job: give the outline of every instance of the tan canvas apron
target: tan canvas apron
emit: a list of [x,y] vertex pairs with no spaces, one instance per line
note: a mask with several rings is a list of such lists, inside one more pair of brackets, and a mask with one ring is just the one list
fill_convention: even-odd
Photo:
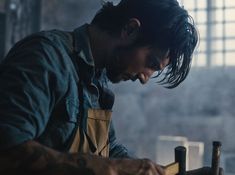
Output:
[[[87,126],[87,132],[82,131],[79,129],[77,129],[75,137],[69,150],[69,152],[74,153],[78,152],[87,153],[98,155],[105,157],[109,157],[109,131],[111,119],[111,114],[112,114],[111,110],[90,109],[88,109]],[[81,138],[81,134],[83,134],[84,141],[83,141],[81,146],[80,140]],[[92,143],[95,149],[91,150],[91,145]]]

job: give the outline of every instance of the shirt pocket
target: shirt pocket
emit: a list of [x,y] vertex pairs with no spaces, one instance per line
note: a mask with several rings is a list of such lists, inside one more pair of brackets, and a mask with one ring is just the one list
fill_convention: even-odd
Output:
[[38,139],[39,142],[44,144],[45,145],[58,150],[63,150],[67,148],[67,144],[69,144],[69,141],[73,132],[76,127],[79,109],[79,101],[73,98],[68,98],[60,105],[58,105],[54,113],[52,114],[51,119],[48,124],[45,130],[41,136]]
[[110,110],[92,109],[88,109],[87,128],[87,134],[89,138],[95,146],[97,149],[96,154],[106,157],[108,156],[109,146],[108,147],[109,141],[109,132],[111,117],[112,112]]

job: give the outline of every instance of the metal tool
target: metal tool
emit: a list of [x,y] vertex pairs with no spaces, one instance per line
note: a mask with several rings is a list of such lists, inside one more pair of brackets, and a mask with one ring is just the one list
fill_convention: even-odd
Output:
[[175,162],[170,164],[166,166],[165,165],[164,171],[165,169],[165,175],[186,175],[186,148],[182,146],[179,146],[175,148]]
[[212,160],[211,169],[212,167],[212,175],[219,175],[220,160],[221,148],[222,145],[221,142],[217,141],[214,141],[213,144]]

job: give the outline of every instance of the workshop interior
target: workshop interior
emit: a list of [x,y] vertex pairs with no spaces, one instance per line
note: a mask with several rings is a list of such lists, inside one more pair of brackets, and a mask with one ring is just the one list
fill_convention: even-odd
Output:
[[[186,149],[185,170],[195,169],[204,166],[214,166],[219,163],[224,170],[226,175],[235,175],[235,141],[234,137],[235,129],[235,95],[234,91],[235,87],[235,0],[179,0],[179,3],[186,9],[193,18],[199,33],[199,41],[194,54],[190,72],[185,81],[176,88],[172,89],[168,89],[157,84],[155,79],[151,79],[149,84],[143,86],[137,81],[133,83],[128,81],[115,85],[109,84],[115,93],[115,103],[113,109],[113,115],[114,125],[118,139],[134,152],[133,153],[142,158],[147,157],[163,165],[171,165],[168,171],[174,171],[171,163],[175,161],[175,148],[180,146]],[[0,60],[4,57],[11,47],[19,40],[33,33],[44,30],[58,29],[62,30],[71,31],[75,28],[85,23],[89,23],[96,12],[102,5],[102,1],[97,0],[0,0]],[[115,5],[119,0],[112,0]],[[216,150],[219,157],[215,158]],[[117,111],[122,111],[121,114]]]

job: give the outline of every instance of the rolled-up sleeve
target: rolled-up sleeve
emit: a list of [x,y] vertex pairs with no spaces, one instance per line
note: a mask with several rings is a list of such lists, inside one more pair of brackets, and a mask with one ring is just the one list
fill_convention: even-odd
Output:
[[28,39],[17,44],[9,53],[0,66],[0,151],[35,138],[39,136],[44,130],[48,122],[51,113],[56,102],[60,97],[66,86],[66,73],[64,71],[60,61],[62,56],[57,49],[44,39],[36,37],[32,39]]

